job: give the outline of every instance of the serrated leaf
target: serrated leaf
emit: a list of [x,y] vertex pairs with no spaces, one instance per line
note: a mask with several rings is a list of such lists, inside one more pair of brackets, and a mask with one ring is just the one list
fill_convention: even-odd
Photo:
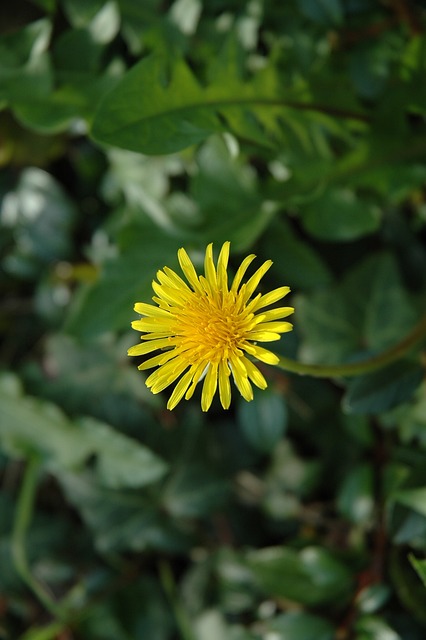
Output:
[[420,365],[406,361],[394,363],[376,372],[359,377],[350,382],[343,400],[343,408],[347,413],[366,414],[376,414],[390,409],[410,399],[420,384],[423,378],[423,370]]
[[[175,152],[200,142],[214,132],[230,131],[248,141],[268,147],[275,146],[277,136],[281,130],[280,119],[285,121],[293,135],[306,137],[306,128],[304,124],[309,116],[309,109],[294,116],[294,99],[306,98],[305,86],[292,90],[288,89],[285,98],[281,97],[281,85],[273,69],[268,67],[257,74],[251,83],[240,81],[236,78],[231,82],[218,82],[202,88],[183,59],[177,59],[167,64],[161,57],[151,56],[138,63],[123,76],[116,86],[103,100],[93,122],[92,135],[99,142],[147,154],[162,154]],[[287,104],[293,108],[287,113]]]

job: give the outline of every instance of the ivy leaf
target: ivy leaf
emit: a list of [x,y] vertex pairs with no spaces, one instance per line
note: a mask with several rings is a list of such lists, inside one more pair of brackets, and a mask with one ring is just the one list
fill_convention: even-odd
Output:
[[394,363],[376,372],[359,377],[350,382],[343,403],[343,408],[347,413],[366,414],[376,414],[390,409],[410,399],[414,392],[423,380],[423,370],[421,366],[415,363],[404,361]]
[[47,468],[58,474],[68,469],[84,469],[89,459],[93,458],[99,480],[105,486],[114,488],[142,486],[156,481],[164,475],[167,469],[166,463],[140,443],[114,430],[108,425],[91,418],[82,419],[77,422],[69,420],[56,405],[28,396],[19,396],[19,389],[12,389],[12,393],[0,389],[0,440],[4,449],[13,457],[23,458],[30,452],[36,452],[42,457]]
[[274,597],[281,597],[308,605],[315,606],[333,601],[336,597],[343,598],[345,593],[348,593],[351,585],[351,573],[344,565],[325,549],[314,547],[307,547],[300,552],[284,547],[270,547],[254,551],[249,554],[247,559],[248,565],[252,571],[255,579],[265,592]]

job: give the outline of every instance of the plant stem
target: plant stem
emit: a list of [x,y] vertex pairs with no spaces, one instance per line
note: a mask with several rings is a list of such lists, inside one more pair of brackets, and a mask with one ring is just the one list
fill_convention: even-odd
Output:
[[170,565],[167,561],[161,560],[159,563],[159,573],[162,586],[168,598],[175,617],[176,623],[180,633],[182,640],[195,640],[194,634],[188,618],[178,599],[176,592],[176,587]]
[[11,541],[12,555],[16,569],[20,577],[36,596],[48,611],[56,618],[61,618],[62,616],[60,608],[44,587],[34,576],[31,572],[28,561],[26,550],[26,536],[28,528],[32,518],[34,504],[40,467],[39,460],[35,457],[30,458],[25,471],[16,509]]
[[381,368],[401,358],[411,349],[426,337],[426,314],[407,336],[401,341],[392,347],[373,357],[357,362],[347,364],[329,365],[319,365],[302,363],[279,355],[279,362],[276,366],[288,372],[317,377],[351,377],[369,373]]

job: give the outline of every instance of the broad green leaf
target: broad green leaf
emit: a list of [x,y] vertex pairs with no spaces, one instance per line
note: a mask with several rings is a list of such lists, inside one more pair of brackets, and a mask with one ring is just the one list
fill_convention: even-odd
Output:
[[333,602],[337,597],[341,601],[345,599],[350,592],[352,582],[351,573],[345,565],[326,550],[316,547],[308,547],[299,552],[285,547],[271,547],[250,552],[247,557],[247,565],[252,570],[254,578],[261,588],[269,595],[273,597],[281,597],[307,605],[313,606]]
[[232,140],[229,145],[220,136],[213,136],[201,146],[197,154],[198,170],[190,183],[190,192],[198,213],[198,223],[186,229],[190,236],[194,235],[206,244],[212,241],[222,242],[226,240],[231,240],[233,251],[250,247],[270,221],[273,215],[273,209],[263,202],[255,174],[241,165],[238,158],[231,152]]
[[49,58],[46,52],[51,32],[51,24],[46,18],[31,23],[15,33],[0,36],[0,59],[2,63],[0,67],[0,105],[3,100],[9,104],[19,101],[28,101],[30,95],[32,100],[44,97],[50,92],[52,86],[51,67]]
[[66,469],[84,469],[89,457],[94,456],[98,477],[104,486],[113,487],[136,487],[155,482],[165,474],[168,466],[145,446],[113,430],[110,426],[90,418],[81,419],[73,422],[66,418],[57,406],[31,397],[20,397],[0,392],[0,441],[4,450],[14,457],[22,458],[31,452],[39,454],[45,462],[46,466],[57,474]]
[[422,488],[405,489],[398,491],[393,497],[394,501],[404,505],[415,511],[425,517],[426,517],[426,487],[420,487]]
[[298,325],[301,331],[303,340],[299,357],[307,362],[326,363],[336,363],[344,361],[352,354],[358,350],[359,340],[359,323],[357,318],[352,314],[339,290],[337,287],[297,297],[294,303],[297,313]]
[[42,19],[31,23],[16,32],[0,36],[0,57],[3,68],[9,69],[22,67],[29,60],[38,56],[46,51],[49,41],[52,28],[50,21],[47,19]]
[[342,514],[347,518],[356,524],[363,526],[368,526],[371,522],[373,516],[374,510],[373,472],[371,466],[364,464],[350,470],[343,483],[339,491],[337,498],[337,505]]
[[392,346],[400,341],[415,326],[417,315],[409,294],[403,284],[394,257],[387,254],[378,254],[359,262],[341,278],[340,283],[330,288],[302,296],[296,299],[295,304],[298,322],[303,339],[299,356],[308,362],[325,363],[336,363],[352,359],[356,356],[362,358]]
[[127,550],[140,551],[155,549],[171,553],[187,551],[188,541],[188,532],[178,527],[168,514],[164,513],[159,505],[152,503],[140,494],[123,491],[116,491],[100,486],[89,472],[76,474],[62,472],[58,477],[67,498],[76,508],[94,537],[97,548],[103,553]]
[[14,272],[31,275],[37,274],[38,268],[42,265],[47,265],[53,260],[67,259],[71,251],[71,234],[76,216],[76,210],[74,204],[51,174],[38,168],[27,168],[22,172],[18,183],[15,189],[7,194],[3,200],[2,222],[4,226],[13,228],[16,240],[14,249],[7,258],[5,263],[7,268]]
[[102,8],[105,4],[105,0],[62,0],[66,14],[73,26],[81,28],[82,27],[86,27],[94,18],[98,12],[102,10]]
[[173,617],[160,586],[154,577],[146,575],[133,581],[130,585],[123,586],[119,591],[93,603],[83,620],[79,624],[79,632],[83,637],[88,638],[107,640],[142,640],[147,637],[151,640],[169,640],[173,627]]
[[304,290],[323,286],[329,284],[331,280],[331,275],[327,267],[313,247],[307,242],[298,237],[288,222],[281,217],[268,226],[260,241],[263,255],[273,260],[272,270],[278,278],[285,280],[286,284],[299,290]]
[[[89,415],[114,426],[125,432],[139,435],[146,442],[148,435],[154,433],[155,422],[148,412],[146,405],[155,398],[144,385],[141,375],[135,366],[123,366],[123,361],[131,365],[126,354],[128,348],[138,336],[132,333],[119,340],[111,335],[108,340],[81,343],[71,336],[59,334],[53,335],[46,341],[43,362],[38,366],[32,365],[27,367],[24,373],[25,380],[33,392],[60,405],[69,415]],[[46,373],[45,361],[55,371],[54,377]]]
[[322,24],[330,25],[331,24],[337,25],[342,22],[344,13],[340,0],[322,0],[318,2],[315,0],[300,0],[300,10],[311,19]]
[[370,350],[382,350],[395,344],[414,327],[418,317],[408,292],[404,285],[394,256],[387,253],[372,256],[360,262],[348,272],[341,286],[347,310],[357,321],[360,332],[360,339]]
[[416,558],[412,553],[409,557],[409,559],[412,565],[416,571],[423,583],[426,588],[426,560],[420,560]]
[[[93,337],[112,330],[130,326],[131,321],[136,319],[133,307],[136,302],[149,302],[153,294],[151,284],[157,270],[165,265],[175,268],[177,261],[177,250],[181,244],[177,239],[167,236],[154,226],[130,225],[121,232],[119,243],[120,251],[118,256],[107,260],[103,267],[98,281],[81,289],[72,307],[67,324],[67,331],[80,337]],[[138,340],[138,334],[135,333],[135,344]]]
[[388,640],[406,640],[390,626],[386,620],[377,615],[376,616],[370,615],[372,616],[363,616],[357,621],[356,626],[357,640],[381,640],[382,638]]
[[331,623],[317,616],[308,613],[295,611],[297,612],[281,613],[266,624],[268,629],[276,640],[333,640],[335,637],[335,630]]
[[168,513],[176,517],[200,517],[223,505],[229,492],[229,488],[226,482],[211,471],[207,471],[204,465],[187,463],[184,468],[176,471],[170,478],[164,488],[163,497],[163,504]]
[[349,382],[346,394],[343,400],[343,408],[347,413],[368,414],[377,414],[390,409],[410,399],[422,381],[423,377],[423,370],[420,365],[406,361],[401,361],[392,364],[376,372],[361,376]]
[[283,436],[285,432],[287,424],[287,408],[283,396],[274,391],[267,390],[257,394],[252,402],[239,402],[237,410],[237,421],[244,435],[253,448],[262,453],[270,453]]
[[302,210],[302,217],[305,228],[314,236],[323,240],[336,241],[344,241],[353,240],[372,233],[378,229],[380,224],[380,210],[365,198],[358,196],[354,191],[347,188],[337,188],[333,189],[327,189],[323,195],[316,199]]

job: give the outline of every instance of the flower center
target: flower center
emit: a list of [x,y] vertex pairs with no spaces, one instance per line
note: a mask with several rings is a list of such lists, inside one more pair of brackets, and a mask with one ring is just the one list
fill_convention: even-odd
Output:
[[200,358],[215,362],[226,360],[232,355],[242,355],[241,347],[251,329],[253,314],[247,314],[239,310],[238,298],[230,292],[223,296],[202,296],[195,294],[179,312],[179,318],[174,326],[175,337],[180,339],[180,345],[185,351],[183,355],[189,363],[194,364]]

